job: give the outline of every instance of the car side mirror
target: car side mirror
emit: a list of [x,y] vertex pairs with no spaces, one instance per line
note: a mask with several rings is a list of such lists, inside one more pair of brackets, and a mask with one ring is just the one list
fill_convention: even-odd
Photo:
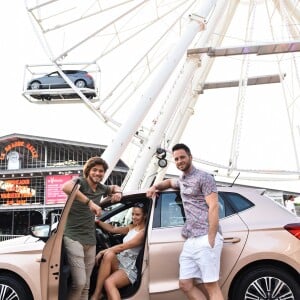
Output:
[[48,238],[50,234],[50,225],[44,224],[42,225],[38,225],[32,226],[30,227],[30,231],[33,236],[41,239],[44,240],[48,239]]

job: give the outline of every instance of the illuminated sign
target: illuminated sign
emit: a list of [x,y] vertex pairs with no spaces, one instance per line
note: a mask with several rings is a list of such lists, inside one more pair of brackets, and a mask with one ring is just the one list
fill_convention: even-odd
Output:
[[38,158],[38,154],[34,146],[31,144],[27,142],[21,140],[17,140],[17,141],[11,143],[5,146],[0,155],[0,160],[4,160],[7,154],[13,149],[19,147],[23,147],[29,150],[30,151],[33,158]]
[[17,204],[27,204],[27,199],[30,198],[34,197],[36,195],[36,191],[30,187],[30,179],[17,179],[13,180],[7,180],[1,181],[0,179],[0,190],[5,191],[0,193],[0,199],[2,200],[2,204],[10,205]]

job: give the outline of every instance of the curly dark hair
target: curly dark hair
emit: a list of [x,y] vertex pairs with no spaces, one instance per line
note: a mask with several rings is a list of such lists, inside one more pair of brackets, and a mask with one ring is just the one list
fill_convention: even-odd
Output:
[[107,171],[108,167],[108,165],[105,160],[104,160],[100,157],[93,157],[86,161],[86,162],[83,168],[83,175],[86,179],[87,178],[90,171],[94,166],[98,165],[102,165],[104,169],[105,173]]

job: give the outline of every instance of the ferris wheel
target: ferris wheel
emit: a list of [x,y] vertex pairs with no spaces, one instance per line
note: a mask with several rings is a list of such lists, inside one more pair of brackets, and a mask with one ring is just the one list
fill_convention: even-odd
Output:
[[[75,102],[83,103],[107,125],[116,130],[116,137],[104,154],[112,169],[130,142],[138,148],[127,183],[130,188],[148,186],[155,176],[158,180],[165,175],[166,169],[159,162],[168,160],[170,147],[180,140],[190,140],[196,162],[222,177],[234,178],[238,174],[243,173],[244,178],[271,180],[299,180],[300,172],[299,154],[300,150],[300,76],[299,72],[300,30],[300,6],[296,0],[277,1],[247,0],[234,1],[168,0],[145,1],[139,0],[108,1],[82,0],[73,1],[63,0],[26,0],[26,9],[41,43],[49,59],[49,64],[28,66],[28,74],[33,77],[54,70],[58,71],[71,86],[63,92],[78,95]],[[256,148],[264,147],[260,139],[269,140],[264,129],[276,136],[277,124],[283,122],[289,139],[273,144],[269,150],[276,151],[286,146],[293,157],[290,164],[283,169],[280,165],[269,168],[249,165],[243,157],[244,150],[250,148],[255,156]],[[95,97],[92,102],[79,87],[69,81],[63,70],[71,68],[90,71],[95,80]],[[29,101],[42,104],[74,103],[63,97],[50,101],[35,101],[28,90],[23,93]],[[280,100],[269,101],[268,96],[275,88],[281,91]],[[261,124],[253,135],[259,140],[249,140],[249,130],[260,120]],[[204,124],[196,116],[203,120],[205,112],[212,115]],[[215,152],[222,153],[223,157],[215,159],[211,155]],[[272,105],[278,112],[271,121]],[[166,149],[166,155],[162,157],[157,149]],[[267,111],[262,109],[267,102],[270,106]],[[211,130],[210,137],[203,138],[205,133]],[[251,105],[251,101],[260,107],[256,110]],[[230,133],[223,140],[223,130]],[[228,101],[224,108],[220,101]],[[258,117],[258,110],[262,110],[262,116]]]

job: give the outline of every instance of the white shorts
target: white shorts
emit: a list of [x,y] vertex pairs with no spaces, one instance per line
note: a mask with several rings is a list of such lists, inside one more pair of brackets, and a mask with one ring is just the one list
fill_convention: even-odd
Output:
[[208,241],[208,235],[201,236],[193,238],[188,238],[185,242],[179,259],[180,267],[180,272],[179,279],[195,279],[199,282],[207,283],[211,282],[215,282],[219,280],[220,268],[220,261],[221,253],[223,245],[223,237],[217,232],[214,248],[211,247]]

